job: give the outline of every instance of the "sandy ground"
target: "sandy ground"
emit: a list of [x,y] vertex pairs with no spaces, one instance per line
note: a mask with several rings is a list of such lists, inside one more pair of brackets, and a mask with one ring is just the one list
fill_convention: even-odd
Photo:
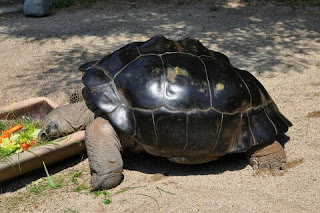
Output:
[[[84,155],[49,169],[56,180],[63,180],[61,189],[45,190],[38,194],[29,192],[31,187],[24,187],[44,175],[43,171],[34,172],[0,187],[0,212],[214,212],[320,212],[320,145],[319,141],[320,111],[320,7],[303,7],[277,6],[265,3],[248,5],[229,1],[225,1],[216,5],[205,1],[194,3],[174,3],[166,4],[128,1],[107,1],[88,6],[68,8],[53,11],[52,16],[38,19],[24,17],[21,13],[0,16],[0,106],[33,97],[45,96],[60,104],[66,103],[71,92],[81,85],[81,74],[77,70],[78,66],[87,61],[100,58],[129,42],[145,40],[155,35],[162,34],[172,39],[181,39],[187,37],[200,38],[208,48],[225,53],[236,67],[250,71],[262,82],[280,109],[295,125],[286,133],[290,139],[285,145],[289,166],[288,171],[279,173],[254,172],[243,155],[226,156],[217,161],[197,166],[184,166],[171,163],[164,159],[142,154],[124,153],[125,168],[124,173],[125,181],[119,186],[109,191],[112,202],[108,205],[102,203],[106,195],[98,197],[87,191],[75,188],[89,185],[88,160]],[[80,172],[79,178],[73,183],[71,177]]]

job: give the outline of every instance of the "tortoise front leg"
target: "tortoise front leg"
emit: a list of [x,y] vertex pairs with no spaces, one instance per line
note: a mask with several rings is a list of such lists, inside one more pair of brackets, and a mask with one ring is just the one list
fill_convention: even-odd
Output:
[[121,153],[121,144],[117,135],[115,131],[111,125],[108,121],[102,118],[98,117],[90,123],[86,129],[85,143],[86,145],[91,175],[91,190],[104,189],[109,189],[119,185],[123,178],[122,172],[123,168],[123,163]]
[[248,151],[247,151],[246,155],[248,156],[250,164],[253,168],[254,169],[286,169],[286,155],[284,150],[280,143],[278,141],[274,141],[271,143],[269,143],[262,145],[254,147]]

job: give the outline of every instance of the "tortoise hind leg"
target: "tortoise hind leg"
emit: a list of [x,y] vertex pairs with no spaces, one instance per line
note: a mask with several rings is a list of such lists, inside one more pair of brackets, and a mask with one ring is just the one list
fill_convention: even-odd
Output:
[[278,141],[274,141],[271,143],[269,143],[251,148],[246,154],[249,159],[250,164],[253,168],[254,169],[286,169],[286,155],[284,150],[280,143]]
[[90,123],[86,129],[86,145],[91,175],[91,190],[104,189],[109,189],[115,187],[120,184],[123,179],[122,171],[123,169],[123,163],[121,153],[121,144],[117,135],[115,131],[111,125],[108,121],[102,118],[98,117]]

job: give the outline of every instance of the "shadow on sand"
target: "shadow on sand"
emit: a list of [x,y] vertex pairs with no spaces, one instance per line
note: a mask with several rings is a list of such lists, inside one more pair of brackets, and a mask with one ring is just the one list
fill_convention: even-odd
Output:
[[[320,24],[318,26],[320,7],[308,8],[299,8],[286,6],[278,7],[270,5],[261,6],[242,6],[234,7],[228,6],[228,1],[223,1],[214,11],[210,5],[210,1],[188,1],[189,3],[183,4],[179,1],[172,1],[168,4],[149,1],[134,1],[130,4],[119,1],[102,1],[98,3],[80,8],[70,8],[54,10],[53,15],[43,18],[28,18],[20,14],[12,14],[1,18],[1,33],[5,39],[18,38],[24,39],[28,42],[37,42],[43,45],[53,39],[66,42],[75,37],[82,39],[91,38],[91,41],[84,46],[77,44],[67,50],[62,50],[58,45],[55,51],[51,51],[47,63],[51,64],[51,68],[38,75],[27,74],[22,76],[20,82],[12,86],[12,90],[21,86],[21,81],[37,84],[43,89],[36,90],[37,96],[45,96],[59,89],[64,89],[58,86],[63,80],[68,85],[78,85],[81,81],[81,74],[76,71],[78,66],[88,61],[99,59],[105,55],[110,53],[127,43],[139,40],[145,40],[155,35],[161,34],[171,39],[182,39],[186,37],[193,37],[202,40],[203,44],[209,48],[225,53],[229,57],[232,64],[236,67],[260,74],[266,72],[273,72],[273,67],[282,65],[287,68],[281,71],[286,73],[293,65],[282,59],[286,57],[292,57],[297,54],[307,56],[312,52],[318,51],[315,47],[309,46],[304,42],[311,39],[319,41]],[[300,67],[292,71],[301,72],[309,63],[303,58],[296,58],[295,63]],[[53,76],[49,83],[41,84],[42,79]],[[282,51],[290,49],[290,53]],[[88,48],[96,50],[89,52]]]
[[[173,163],[162,157],[153,156],[145,152],[138,153],[134,153],[126,150],[122,155],[124,164],[124,169],[128,170],[137,171],[147,174],[161,174],[165,176],[177,176],[200,175],[220,174],[229,171],[236,171],[241,170],[248,166],[248,162],[244,154],[232,154],[223,156],[217,160],[206,163],[193,165],[186,165]],[[0,186],[0,194],[3,193],[15,191],[24,187],[34,181],[46,176],[44,169],[43,168],[28,173],[19,177],[15,178],[8,182]],[[76,165],[87,158],[86,152],[71,158],[67,161],[54,164],[56,165],[47,166],[52,175],[60,172],[68,168]],[[284,146],[286,142],[288,142],[290,138],[284,135],[276,139]]]

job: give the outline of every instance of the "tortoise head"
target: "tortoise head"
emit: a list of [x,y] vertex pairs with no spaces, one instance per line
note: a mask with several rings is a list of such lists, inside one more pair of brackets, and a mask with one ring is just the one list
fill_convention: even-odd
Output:
[[51,122],[46,125],[45,126],[41,131],[39,134],[39,138],[41,138],[43,140],[48,140],[52,139],[59,138],[60,134],[59,132],[59,128],[57,124],[55,122]]
[[70,116],[66,117],[65,107],[58,107],[52,111],[47,115],[42,128],[38,136],[38,138],[45,140],[50,140],[62,137],[73,132],[72,121],[70,120]]
[[43,127],[38,136],[38,138],[43,139],[52,139],[59,138],[83,129],[93,120],[95,116],[93,112],[86,105],[85,101],[79,102],[61,106],[54,109],[46,116]]

